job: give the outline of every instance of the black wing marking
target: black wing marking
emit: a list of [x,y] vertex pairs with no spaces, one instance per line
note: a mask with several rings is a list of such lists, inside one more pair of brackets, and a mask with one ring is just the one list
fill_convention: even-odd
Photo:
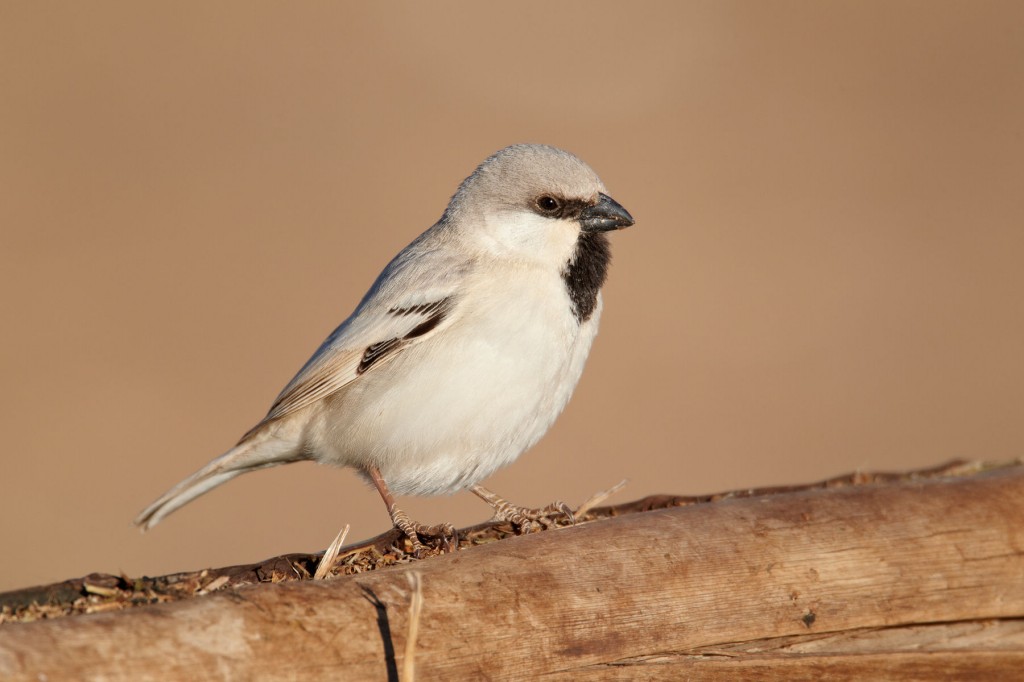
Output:
[[394,307],[388,310],[389,314],[397,316],[406,316],[412,314],[428,314],[441,309],[448,307],[450,300],[450,296],[440,300],[407,307]]
[[400,343],[400,339],[393,338],[386,341],[376,343],[368,347],[365,351],[356,370],[356,374],[362,374],[391,351],[396,350]]
[[450,309],[450,297],[437,301],[404,308],[393,308],[388,311],[391,315],[402,316],[413,314],[430,314],[427,318],[400,338],[393,338],[372,344],[366,348],[356,370],[356,374],[362,374],[387,356],[398,351],[410,341],[429,332],[443,321]]

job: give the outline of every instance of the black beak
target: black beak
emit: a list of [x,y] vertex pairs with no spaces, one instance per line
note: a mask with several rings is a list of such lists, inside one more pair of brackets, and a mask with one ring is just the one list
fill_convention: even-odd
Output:
[[634,220],[628,211],[608,195],[599,192],[599,200],[597,204],[585,208],[580,214],[579,221],[583,230],[590,232],[600,232],[619,229],[634,225]]

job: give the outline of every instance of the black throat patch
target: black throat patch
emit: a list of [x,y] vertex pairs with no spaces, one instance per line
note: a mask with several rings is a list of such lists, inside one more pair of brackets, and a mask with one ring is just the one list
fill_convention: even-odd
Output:
[[609,241],[602,232],[580,232],[575,251],[562,275],[572,304],[573,314],[580,323],[587,321],[593,313],[597,304],[597,296],[606,279],[611,256]]

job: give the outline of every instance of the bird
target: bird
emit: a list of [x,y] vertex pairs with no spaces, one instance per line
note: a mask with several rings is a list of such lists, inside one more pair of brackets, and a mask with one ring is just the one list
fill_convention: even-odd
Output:
[[133,520],[144,532],[188,502],[243,473],[304,460],[353,469],[378,490],[393,523],[417,551],[455,532],[449,524],[430,526],[414,522],[396,504],[394,495],[440,495],[468,489],[492,505],[496,517],[522,526],[538,513],[512,504],[478,484],[536,444],[565,408],[578,382],[595,337],[603,306],[601,293],[611,260],[608,232],[635,225],[632,215],[609,195],[597,174],[580,158],[555,146],[516,143],[489,156],[459,185],[439,220],[396,255],[380,274],[351,315],[334,330],[278,396],[267,414],[229,450],[163,494]]

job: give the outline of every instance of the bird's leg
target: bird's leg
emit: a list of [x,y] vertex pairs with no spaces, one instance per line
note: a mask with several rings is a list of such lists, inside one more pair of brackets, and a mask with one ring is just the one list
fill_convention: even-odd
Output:
[[398,509],[393,497],[380,472],[376,466],[369,466],[366,470],[387,507],[392,522],[410,541],[414,555],[422,556],[425,548],[420,541],[421,536],[432,542],[439,541],[442,548],[447,551],[451,550],[453,546],[457,547],[458,537],[454,527],[450,524],[441,524],[434,526],[428,526],[412,521],[405,512]]
[[520,532],[524,531],[529,532],[535,522],[546,528],[552,527],[551,516],[555,514],[565,515],[571,524],[575,524],[575,518],[571,509],[563,502],[557,501],[542,509],[533,509],[521,507],[510,503],[493,492],[479,485],[474,485],[469,489],[475,494],[489,504],[494,510],[496,519],[513,524]]

